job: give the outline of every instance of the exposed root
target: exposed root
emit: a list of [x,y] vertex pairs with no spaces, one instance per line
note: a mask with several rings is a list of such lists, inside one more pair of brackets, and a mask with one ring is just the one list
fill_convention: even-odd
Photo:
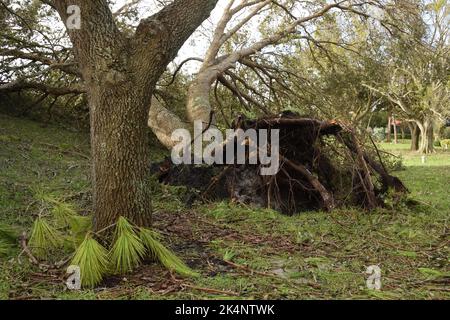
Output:
[[[229,198],[233,201],[255,206],[272,208],[287,214],[291,214],[304,210],[318,209],[330,211],[337,207],[350,205],[357,206],[370,210],[384,205],[384,197],[391,189],[398,195],[404,195],[408,190],[399,179],[389,174],[382,161],[380,153],[375,144],[366,146],[353,129],[334,121],[322,121],[315,119],[305,118],[291,113],[273,117],[267,117],[255,120],[248,120],[241,116],[233,122],[233,129],[280,129],[280,171],[274,176],[260,176],[261,164],[250,164],[248,151],[246,155],[248,164],[198,167],[192,166],[172,166],[167,160],[159,171],[160,182],[178,185],[184,185],[199,188],[202,198],[211,200]],[[270,149],[270,144],[263,147]]]

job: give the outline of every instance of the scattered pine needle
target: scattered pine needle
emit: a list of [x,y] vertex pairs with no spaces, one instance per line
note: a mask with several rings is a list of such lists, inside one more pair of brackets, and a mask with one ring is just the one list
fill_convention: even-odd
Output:
[[44,218],[38,217],[34,222],[30,239],[29,244],[33,253],[40,258],[47,258],[52,250],[61,246],[62,244],[62,237],[58,234],[57,230],[48,223]]
[[150,257],[161,263],[165,267],[170,270],[175,272],[182,276],[189,277],[196,277],[200,275],[193,271],[185,264],[172,252],[165,247],[157,240],[157,236],[155,236],[155,232],[144,228],[140,228],[140,237],[145,246],[149,252]]
[[17,243],[19,236],[19,232],[14,228],[8,225],[4,224],[0,224],[0,241],[2,241],[6,244],[13,244]]
[[52,213],[56,220],[59,226],[64,227],[65,227],[69,226],[71,222],[73,217],[77,215],[76,211],[75,210],[71,204],[66,203],[62,202],[58,202],[52,210]]

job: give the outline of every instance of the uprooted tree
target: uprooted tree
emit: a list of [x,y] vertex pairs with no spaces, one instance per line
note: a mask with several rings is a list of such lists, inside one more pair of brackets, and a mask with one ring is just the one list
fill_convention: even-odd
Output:
[[[67,5],[78,5],[81,10],[81,29],[68,29],[67,34],[51,32],[48,26],[36,24],[38,13],[38,0],[25,9],[17,8],[17,1],[1,1],[6,26],[15,26],[3,30],[0,53],[3,72],[0,81],[0,93],[18,92],[32,90],[42,94],[38,101],[50,97],[68,99],[87,93],[90,105],[95,223],[97,230],[112,224],[120,214],[141,225],[150,223],[151,212],[150,197],[146,187],[149,163],[149,147],[146,127],[150,107],[150,125],[162,143],[170,148],[172,143],[170,135],[174,129],[190,126],[177,117],[155,97],[157,81],[182,44],[207,17],[217,1],[176,0],[154,15],[140,21],[136,28],[128,28],[118,19],[130,6],[126,5],[112,13],[107,1],[79,1],[46,0],[45,11],[58,13],[63,22],[68,21]],[[275,65],[276,59],[266,49],[288,44],[293,40],[321,50],[327,45],[348,47],[343,42],[317,37],[315,22],[329,19],[352,18],[377,21],[377,28],[396,28],[397,21],[373,18],[370,14],[371,9],[397,11],[388,1],[361,1],[345,0],[340,2],[243,0],[228,2],[214,31],[210,47],[203,58],[200,70],[190,85],[186,106],[188,121],[216,122],[210,98],[211,87],[221,85],[238,98],[243,107],[254,106],[263,114],[271,114],[270,105],[282,96],[295,94],[285,79],[288,75],[294,77],[292,81],[303,81],[291,70]],[[257,40],[245,37],[244,27],[259,16],[268,21]],[[273,17],[277,17],[277,28],[270,28]],[[132,6],[140,1],[131,1]]]
[[369,210],[385,206],[385,199],[391,196],[395,199],[400,199],[408,191],[401,181],[388,173],[378,149],[370,138],[371,148],[349,126],[333,121],[323,121],[301,117],[295,113],[287,112],[276,116],[250,120],[242,116],[234,122],[234,129],[279,129],[279,171],[273,175],[261,175],[261,168],[266,167],[258,156],[252,162],[256,149],[263,148],[270,155],[273,140],[251,141],[252,137],[247,136],[242,139],[233,137],[224,142],[222,154],[224,159],[230,151],[228,143],[235,149],[240,145],[247,149],[245,161],[234,159],[233,164],[219,165],[212,167],[194,167],[182,165],[171,165],[170,161],[165,161],[155,170],[160,182],[175,185],[185,185],[196,188],[200,191],[200,200],[214,200],[228,198],[237,203],[274,209],[287,214],[293,214],[301,211],[318,209],[330,211],[337,207],[356,206]]

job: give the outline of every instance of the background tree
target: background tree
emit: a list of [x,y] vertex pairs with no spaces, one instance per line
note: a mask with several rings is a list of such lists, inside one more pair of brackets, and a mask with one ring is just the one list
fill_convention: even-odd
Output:
[[[391,42],[388,51],[390,58],[386,68],[391,76],[389,81],[383,84],[377,83],[366,86],[370,89],[389,100],[403,119],[410,122],[413,136],[411,149],[417,149],[423,153],[433,152],[434,132],[433,125],[434,121],[443,121],[450,112],[449,70],[449,47],[448,42],[449,28],[448,21],[450,9],[446,0],[439,0],[420,7],[418,4],[416,13],[417,19],[412,22],[411,28],[412,32],[400,34],[397,41]],[[420,144],[417,140],[417,130],[420,131]],[[431,19],[431,23],[426,23],[425,19]]]

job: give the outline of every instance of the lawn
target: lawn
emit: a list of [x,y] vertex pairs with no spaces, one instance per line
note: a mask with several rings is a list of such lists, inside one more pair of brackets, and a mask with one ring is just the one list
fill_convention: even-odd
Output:
[[[450,153],[440,150],[435,154],[427,156],[426,164],[421,164],[421,156],[408,151],[408,143],[404,142],[398,145],[382,144],[382,149],[403,157],[405,169],[396,173],[411,191],[409,198],[415,200],[415,206],[409,201],[370,213],[354,208],[341,209],[333,212],[306,212],[290,217],[268,210],[257,210],[226,202],[194,205],[186,208],[183,199],[184,189],[162,186],[154,193],[154,228],[163,235],[163,242],[179,255],[185,262],[202,275],[197,278],[185,279],[172,275],[155,263],[148,263],[131,274],[120,276],[110,276],[95,290],[67,291],[64,282],[64,269],[41,270],[29,262],[19,249],[0,261],[0,299],[224,299],[228,298],[261,299],[450,299],[449,235],[450,199],[449,195],[450,171]],[[0,221],[28,231],[43,204],[35,198],[38,193],[52,194],[75,206],[82,215],[90,212],[89,154],[88,135],[55,126],[44,126],[38,123],[0,115]],[[366,284],[366,268],[378,264],[382,273],[382,291],[368,290]],[[161,156],[160,151],[154,151],[154,159]]]
[[413,151],[410,151],[410,140],[399,140],[399,144],[389,143],[382,143],[379,145],[384,151],[392,153],[401,157],[405,166],[410,167],[415,167],[419,166],[428,167],[434,166],[443,167],[450,167],[450,150],[444,150],[440,147],[436,147],[436,152],[430,155],[426,155],[423,163],[423,155]]

